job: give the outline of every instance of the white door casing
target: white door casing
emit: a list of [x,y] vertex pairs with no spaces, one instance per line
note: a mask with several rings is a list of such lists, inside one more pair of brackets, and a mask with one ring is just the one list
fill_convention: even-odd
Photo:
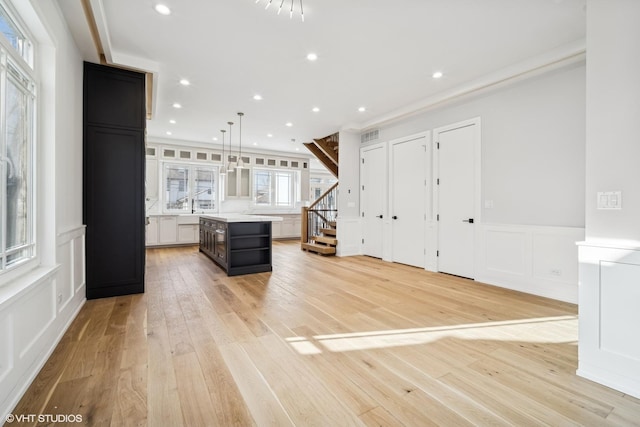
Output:
[[386,208],[387,204],[387,161],[386,144],[377,144],[361,149],[361,210],[363,237],[362,254],[379,258],[383,258],[383,247],[384,221],[387,216]]
[[480,119],[478,118],[434,130],[434,137],[438,168],[437,177],[438,253],[438,271],[469,278],[475,278],[475,246],[477,225],[480,221]]
[[426,202],[425,198],[426,178],[426,148],[428,143],[429,131],[390,142],[390,164],[389,173],[390,177],[389,212],[391,219],[391,237],[392,261],[424,268],[425,264],[425,238]]

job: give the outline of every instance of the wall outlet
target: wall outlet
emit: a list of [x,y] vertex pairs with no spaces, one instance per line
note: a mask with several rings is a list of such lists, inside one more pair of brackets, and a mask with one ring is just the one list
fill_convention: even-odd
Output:
[[550,272],[551,275],[556,276],[561,276],[562,274],[561,270],[559,269],[551,269]]

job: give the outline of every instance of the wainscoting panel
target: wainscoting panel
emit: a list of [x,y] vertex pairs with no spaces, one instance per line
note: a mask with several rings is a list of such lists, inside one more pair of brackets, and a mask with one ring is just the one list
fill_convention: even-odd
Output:
[[337,229],[337,235],[338,243],[336,251],[336,256],[344,256],[361,255],[361,222],[360,218],[338,218],[336,227]]
[[84,259],[84,245],[85,227],[81,226],[57,235],[56,244],[56,266],[42,266],[9,284],[3,290],[3,297],[0,304],[0,334],[3,338],[0,350],[0,415],[1,419],[13,409],[42,367],[86,300],[85,294]]
[[74,260],[73,267],[73,281],[75,292],[84,294],[85,283],[85,250],[84,252],[85,244],[85,237],[83,233],[82,235],[75,237],[73,241],[73,246],[72,259]]
[[640,326],[640,286],[637,281],[640,276],[640,265],[603,261],[600,264],[600,342],[600,346],[603,351],[614,353],[630,358],[640,362],[640,339],[632,339],[619,332],[628,329],[630,325]]
[[638,327],[640,320],[640,248],[616,247],[615,242],[609,246],[602,243],[594,244],[582,242],[580,246],[580,278],[579,331],[579,362],[577,374],[636,397],[640,399],[640,340],[638,340]]
[[21,309],[15,312],[15,324],[19,329],[20,333],[16,335],[15,340],[16,349],[20,359],[23,359],[40,339],[54,320],[56,315],[55,303],[55,283],[44,282],[22,299]]
[[2,382],[12,369],[13,367],[13,336],[12,317],[10,313],[0,314],[0,336],[7,338],[10,345],[0,347],[0,385]]
[[524,276],[530,273],[528,268],[531,264],[526,261],[530,258],[530,253],[528,245],[528,233],[524,231],[516,231],[492,228],[488,228],[485,233],[485,252],[486,256],[485,269],[488,271],[499,274],[506,274]]
[[537,295],[574,303],[578,302],[578,250],[575,243],[584,239],[584,228],[577,228],[509,225],[493,224],[478,224],[476,262],[476,280],[502,287]]

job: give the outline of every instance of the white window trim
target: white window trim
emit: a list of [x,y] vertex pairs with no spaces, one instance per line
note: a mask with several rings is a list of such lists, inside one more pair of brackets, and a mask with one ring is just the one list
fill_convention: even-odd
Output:
[[187,205],[191,207],[191,202],[193,198],[192,188],[195,182],[194,173],[196,169],[210,168],[214,170],[214,174],[216,195],[214,202],[215,209],[202,209],[198,210],[193,214],[204,213],[215,213],[219,212],[221,201],[223,200],[220,193],[220,184],[221,178],[219,173],[220,165],[214,164],[197,163],[176,161],[160,161],[160,170],[159,201],[161,204],[163,214],[177,215],[184,214],[192,214],[191,209],[168,209],[166,197],[166,168],[170,166],[189,168],[189,192]]
[[[293,209],[300,202],[301,196],[301,174],[299,170],[295,169],[286,169],[270,167],[266,166],[267,167],[253,167],[251,175],[252,184],[251,189],[251,199],[252,207],[256,209],[272,210]],[[256,181],[255,176],[256,172],[267,172],[271,174],[284,173],[292,176],[292,188],[289,189],[291,198],[291,204],[287,205],[275,205],[271,203],[269,205],[256,203]]]
[[[38,144],[37,136],[39,103],[37,95],[40,82],[36,75],[35,65],[37,54],[37,47],[35,40],[11,5],[5,1],[0,1],[13,22],[33,46],[31,52],[33,65],[28,63],[14,48],[4,36],[0,36],[0,42],[1,72],[3,76],[0,81],[3,85],[0,93],[5,94],[7,89],[4,83],[7,78],[9,64],[27,78],[34,87],[27,89],[27,93],[32,97],[30,130],[29,128],[30,145],[27,153],[29,165],[28,176],[29,196],[29,213],[27,217],[27,239],[28,243],[20,248],[28,247],[32,248],[30,257],[22,259],[10,266],[3,266],[5,256],[17,248],[4,252],[4,256],[0,260],[0,286],[5,286],[34,270],[40,263],[36,224],[38,223],[37,216],[39,212],[36,204],[37,198],[37,160],[36,155]],[[1,236],[0,247],[4,250],[6,242],[6,212],[3,208],[0,212],[0,220]],[[0,200],[5,200],[6,194],[6,183],[3,175],[0,179]],[[4,114],[2,114],[2,123],[0,129],[5,129]],[[5,107],[5,99],[3,95],[1,113]]]

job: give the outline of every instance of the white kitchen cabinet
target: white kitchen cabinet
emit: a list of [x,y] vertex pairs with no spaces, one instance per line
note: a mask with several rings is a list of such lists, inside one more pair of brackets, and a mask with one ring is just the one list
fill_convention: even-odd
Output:
[[150,217],[147,227],[146,246],[169,246],[176,245],[197,244],[199,241],[199,215],[159,215]]
[[158,217],[149,217],[148,222],[146,226],[146,233],[145,237],[147,246],[156,245],[158,244]]
[[159,216],[159,244],[163,245],[174,244],[178,242],[177,235],[177,216]]
[[177,243],[182,244],[191,244],[199,242],[199,215],[182,215],[177,217],[178,236]]
[[275,239],[286,239],[299,238],[301,235],[301,218],[300,214],[275,214],[274,216],[282,217],[282,221],[276,222],[272,222],[272,237]]
[[199,226],[196,224],[179,224],[178,227],[178,243],[182,244],[191,243],[197,243],[199,240]]
[[[226,176],[227,182],[226,184],[227,190],[226,194],[228,198],[248,198],[251,194],[251,188],[250,184],[251,180],[251,171],[246,162],[250,159],[247,157],[243,157],[246,166],[242,169],[234,169],[232,172],[228,171]],[[230,159],[235,159],[235,157],[230,157]]]

